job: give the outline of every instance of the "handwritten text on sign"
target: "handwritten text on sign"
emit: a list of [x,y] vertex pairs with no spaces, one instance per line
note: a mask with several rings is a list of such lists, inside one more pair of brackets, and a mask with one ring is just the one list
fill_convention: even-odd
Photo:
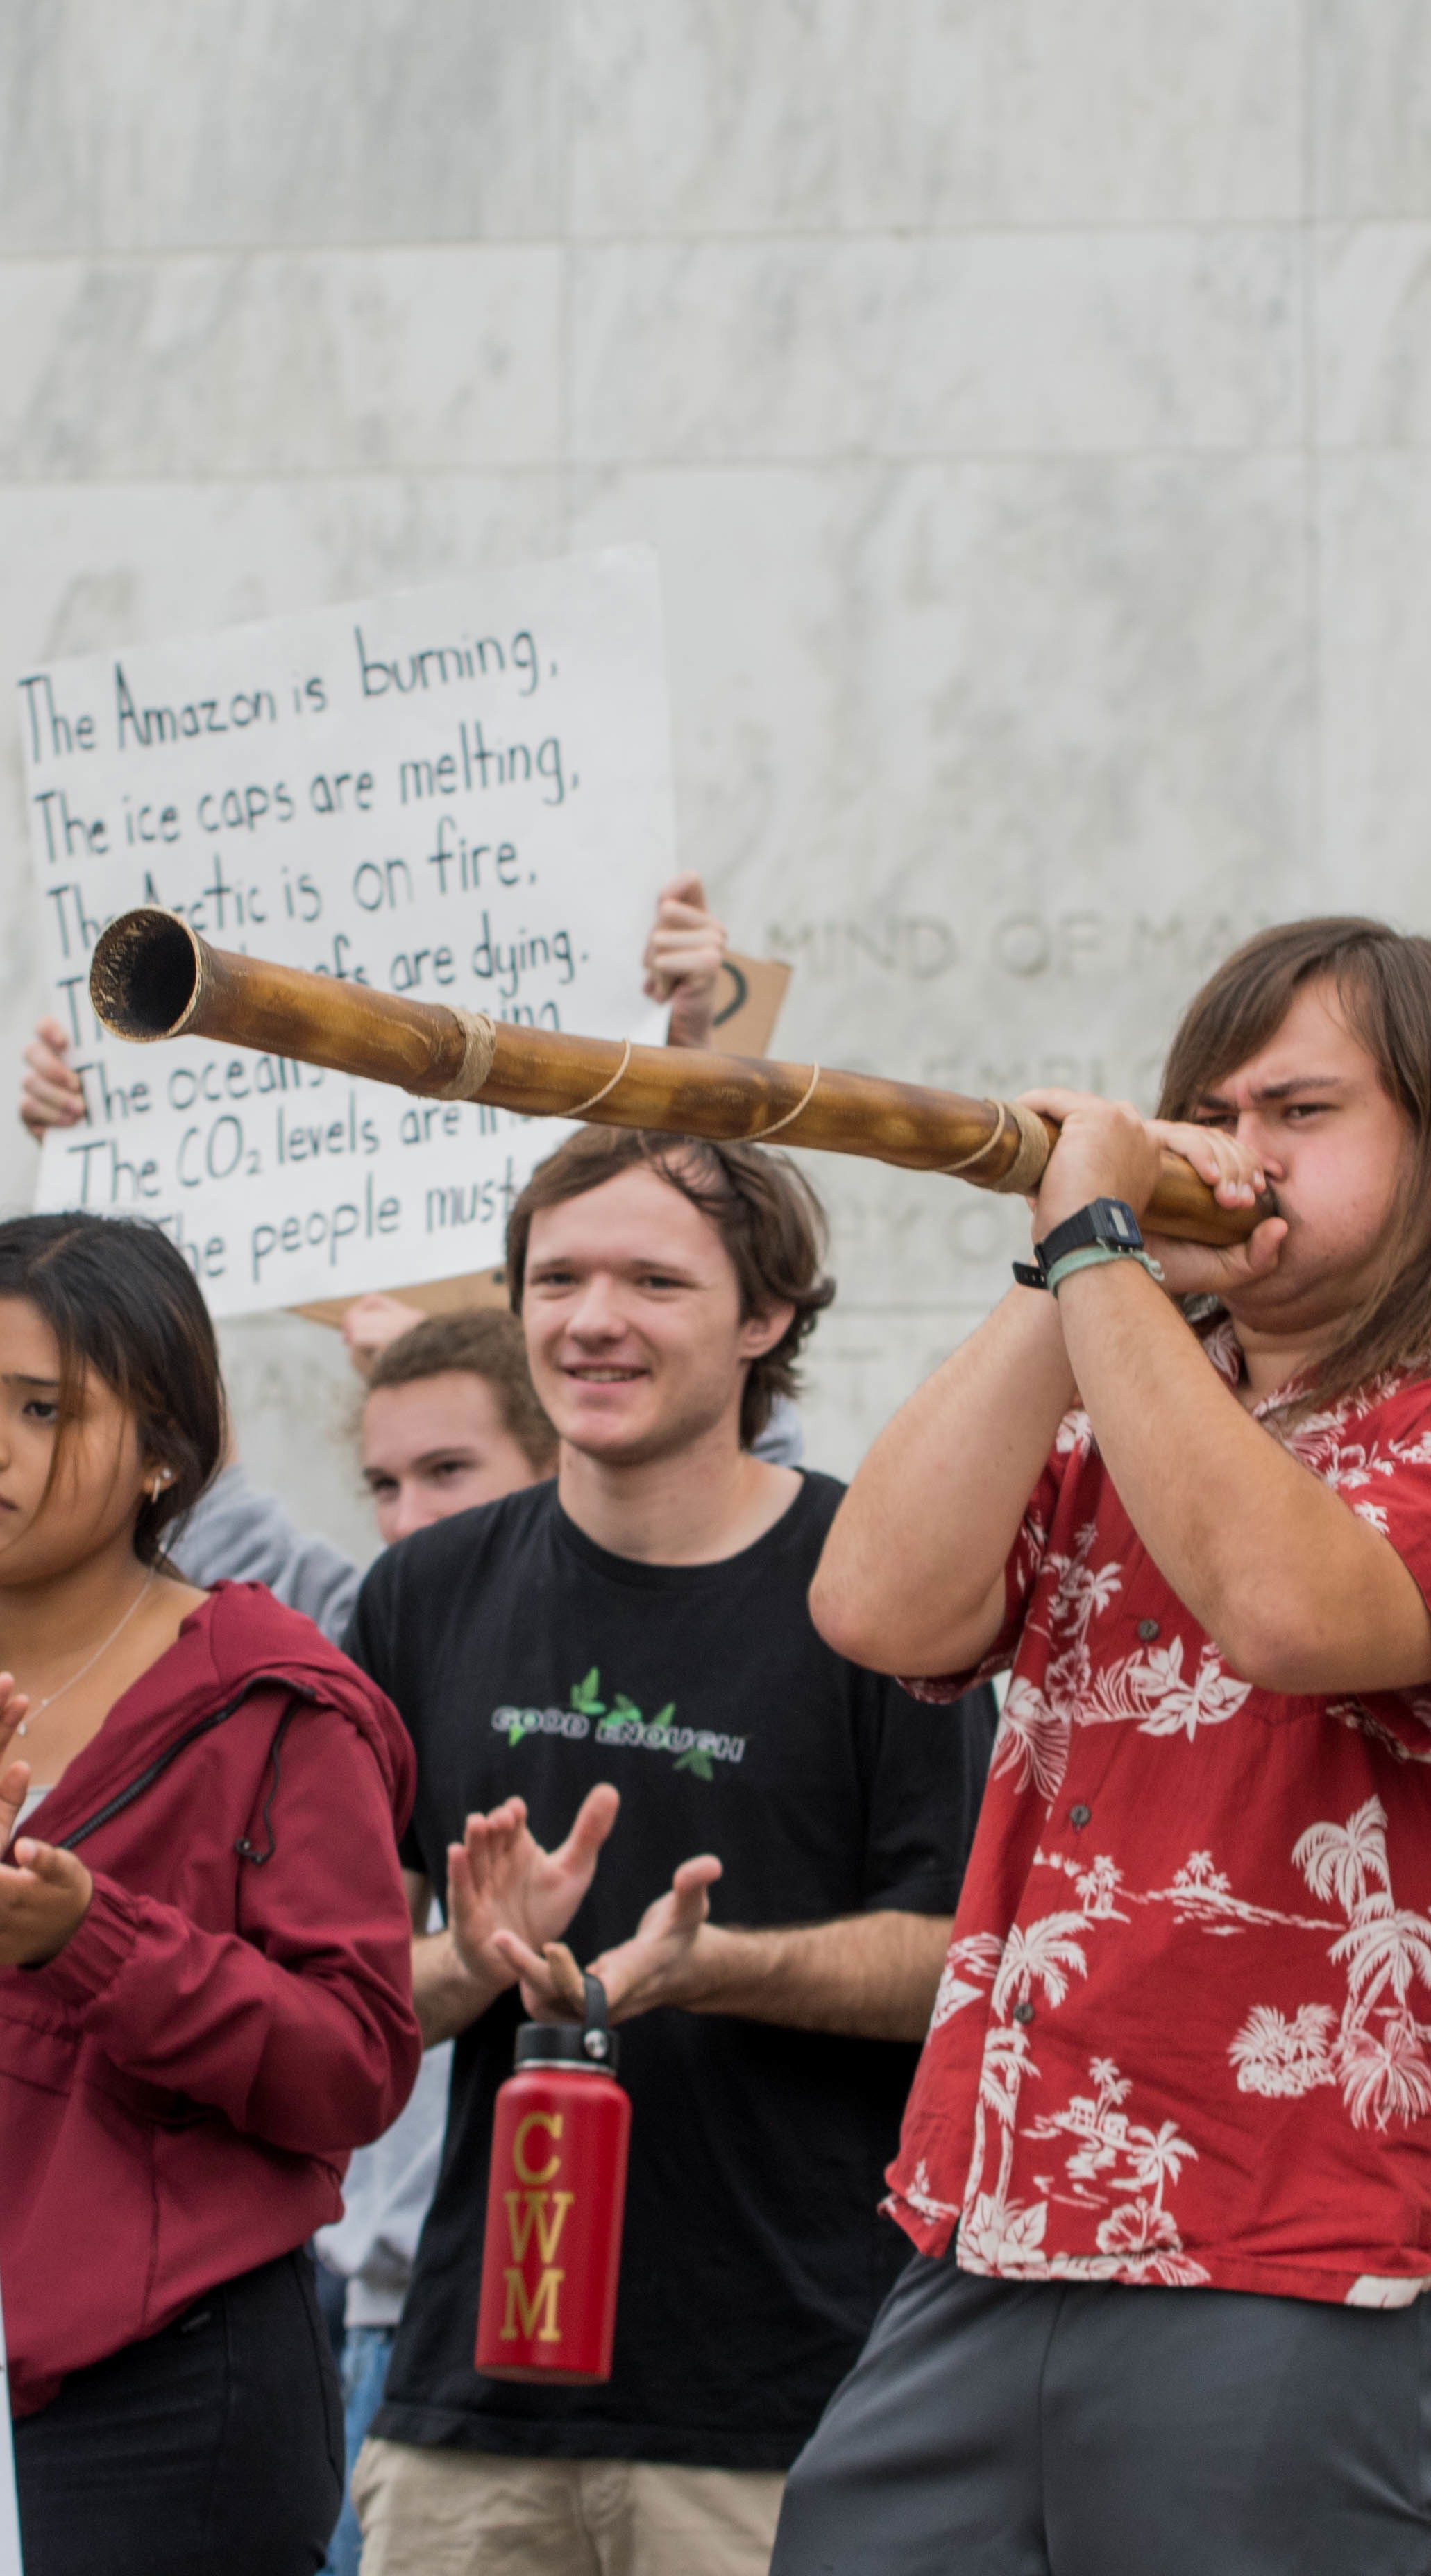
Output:
[[639,958],[656,890],[674,862],[669,750],[655,557],[635,546],[36,670],[19,683],[33,834],[55,1015],[70,1034],[89,1124],[50,1135],[43,1153],[39,1205],[147,1215],[161,1223],[190,1258],[216,1314],[241,1312],[476,1269],[498,1260],[507,1205],[561,1128],[474,1106],[435,1104],[284,1059],[190,1039],[144,1051],[111,1038],[94,1019],[86,994],[90,955],[106,921],[137,903],[166,905],[216,945],[531,1025],[655,1040],[660,1026],[640,995]]

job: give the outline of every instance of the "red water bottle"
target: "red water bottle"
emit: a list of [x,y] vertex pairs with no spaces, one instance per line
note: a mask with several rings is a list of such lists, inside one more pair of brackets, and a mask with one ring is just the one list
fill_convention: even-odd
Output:
[[609,2030],[605,1992],[598,1979],[587,1975],[585,2025],[526,2022],[517,2031],[514,2074],[502,2085],[496,2100],[475,2361],[477,2371],[504,2380],[561,2384],[606,2380],[611,2372],[631,2111],[629,2097],[615,2079],[617,2042]]

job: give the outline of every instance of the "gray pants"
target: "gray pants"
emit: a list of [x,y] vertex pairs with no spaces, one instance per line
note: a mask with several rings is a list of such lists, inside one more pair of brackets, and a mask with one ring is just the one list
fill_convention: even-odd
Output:
[[1388,2312],[1204,2289],[993,2282],[916,2255],[885,2302],[860,2361],[835,2395],[788,2481],[770,2576],[1431,2576],[1431,2298]]

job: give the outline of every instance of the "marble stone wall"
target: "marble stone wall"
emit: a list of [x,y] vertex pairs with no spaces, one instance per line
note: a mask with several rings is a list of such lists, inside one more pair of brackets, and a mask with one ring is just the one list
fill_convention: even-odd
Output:
[[[12,0],[0,17],[0,653],[6,682],[36,659],[613,539],[652,539],[665,565],[682,842],[742,942],[796,961],[783,1049],[976,1088],[1061,1077],[1148,1094],[1170,1017],[1219,951],[1257,922],[1321,905],[1369,907],[1423,927],[1431,721],[1431,13],[1421,0],[416,0],[251,0],[239,13],[172,0]],[[998,1292],[1017,1219],[958,1187],[823,1162],[842,1297],[820,1332],[808,1411],[812,1455],[846,1470],[890,1408]],[[319,1328],[269,1318],[234,1328],[228,1346],[248,1454],[313,1519],[360,1544],[341,1358]],[[0,1082],[7,1087],[36,992],[15,726],[4,727]],[[28,1149],[0,1119],[0,1198],[24,1201]]]

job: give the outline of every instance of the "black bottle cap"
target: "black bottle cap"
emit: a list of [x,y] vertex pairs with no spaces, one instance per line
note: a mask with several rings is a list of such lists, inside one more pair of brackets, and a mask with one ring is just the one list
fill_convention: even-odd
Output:
[[618,2057],[618,2041],[609,2028],[606,1993],[599,1980],[588,1973],[584,1978],[587,2005],[584,2024],[527,2021],[518,2027],[515,2050],[515,2066],[544,2062],[571,2065],[614,2075]]

